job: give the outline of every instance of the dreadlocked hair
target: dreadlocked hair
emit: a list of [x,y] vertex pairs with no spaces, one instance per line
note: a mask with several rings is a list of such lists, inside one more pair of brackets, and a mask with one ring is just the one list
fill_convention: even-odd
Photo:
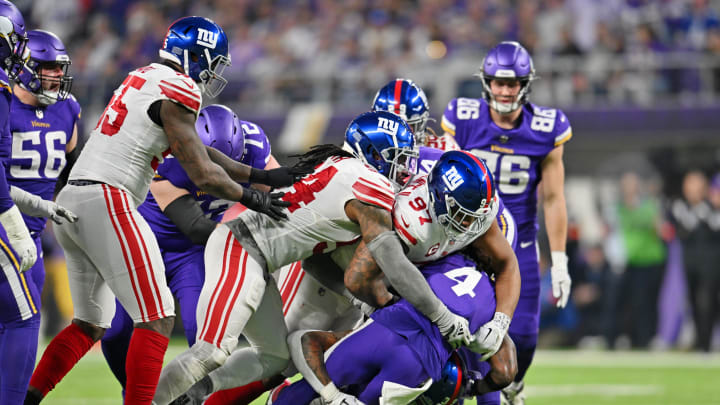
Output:
[[307,153],[296,155],[290,155],[290,157],[299,158],[299,161],[292,168],[301,169],[312,170],[319,164],[323,162],[331,156],[348,157],[354,157],[354,155],[338,146],[333,144],[324,144],[313,146]]

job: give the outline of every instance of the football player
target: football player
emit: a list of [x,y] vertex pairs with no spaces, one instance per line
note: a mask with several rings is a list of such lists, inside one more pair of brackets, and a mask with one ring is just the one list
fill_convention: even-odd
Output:
[[[224,363],[242,332],[252,346],[238,350],[233,355],[243,367],[236,370],[237,384],[245,384],[275,375],[288,366],[287,332],[282,311],[282,301],[272,278],[265,277],[265,273],[318,253],[332,252],[337,246],[363,239],[372,255],[382,255],[388,277],[394,288],[438,326],[440,334],[456,345],[470,343],[467,320],[453,313],[434,295],[418,270],[407,260],[399,240],[392,230],[391,213],[395,193],[387,178],[337,146],[325,145],[314,149],[302,156],[297,166],[314,168],[314,172],[289,188],[279,189],[286,192],[282,199],[290,204],[288,220],[283,222],[245,211],[236,219],[218,227],[211,236],[206,247],[206,278],[198,308],[198,337],[194,346],[177,357],[164,368],[155,398],[157,404],[164,405],[185,392],[193,384]],[[350,125],[356,125],[360,122],[375,131],[385,132],[398,137],[412,137],[412,132],[401,118],[386,112],[370,112],[357,117]]]
[[[280,282],[283,300],[283,311],[289,332],[303,329],[345,331],[360,320],[360,314],[350,305],[352,301],[368,313],[373,310],[368,304],[357,299],[345,290],[343,273],[355,251],[357,244],[337,248],[330,254],[332,260],[315,255],[304,262],[303,268],[297,267],[281,273]],[[420,147],[421,162],[416,163],[417,156],[412,139],[389,135],[358,119],[346,132],[344,149],[351,151],[364,162],[385,176],[399,188],[412,173],[407,165],[423,168],[432,167],[443,151],[426,147]],[[446,242],[449,237],[435,221],[434,232],[426,232],[432,217],[428,214],[427,218],[418,225],[406,230],[395,224],[395,229],[410,236],[400,235],[405,243],[416,243],[419,238],[430,249],[436,249],[442,244],[449,247],[442,255],[464,248],[474,238],[470,238],[463,243]],[[232,387],[235,380],[231,367],[226,366],[212,372],[205,380],[193,387],[189,394],[197,402],[214,389]],[[516,231],[513,219],[497,200],[497,222],[502,234],[513,244]],[[393,215],[405,208],[412,215],[418,208],[417,203],[424,200],[420,197],[401,192],[397,197]],[[506,291],[519,291],[519,286],[507,288],[511,284],[519,281],[519,277],[508,277],[512,271],[503,275]],[[431,259],[423,252],[410,257],[415,263],[425,263]],[[504,310],[512,315],[513,302],[517,302],[517,295],[513,299],[511,293]],[[498,346],[503,336],[492,335]],[[398,205],[399,201],[409,200],[409,205]],[[241,401],[249,404],[250,397],[246,396]],[[295,373],[294,369],[286,372],[287,377]],[[477,361],[471,361],[472,366],[478,369]],[[428,158],[432,160],[430,165],[424,164]],[[410,235],[418,230],[418,234]]]
[[[491,257],[500,259],[499,266],[504,266],[505,253],[512,262],[512,251],[498,229],[495,220],[495,192],[492,178],[482,162],[465,152],[451,151],[443,155],[429,176],[418,185],[409,182],[410,192],[398,194],[393,214],[395,225],[409,249],[408,255],[412,258],[421,253],[429,261],[446,256],[454,243],[467,246],[466,240],[482,245]],[[362,370],[348,371],[342,376],[332,377],[339,385],[359,384],[364,387],[358,398],[365,403],[376,403],[383,394],[384,382],[392,382],[395,387],[404,386],[411,390],[422,385],[428,377],[438,380],[438,375],[450,353],[436,347],[443,344],[441,340],[432,343],[434,332],[425,327],[426,319],[412,314],[413,308],[402,301],[387,308],[374,312],[371,316],[380,326],[368,325],[368,332],[353,332],[353,343],[347,345],[358,347],[365,353],[365,361],[350,361]],[[453,311],[467,317],[477,337],[484,336],[485,325],[499,318],[491,284],[472,266],[462,256],[453,255],[423,267],[423,272],[434,291]],[[383,286],[372,282],[378,267],[364,247],[359,246],[345,276],[347,285],[359,296],[364,296],[363,292],[352,288],[353,284],[374,289],[369,295],[382,295]],[[326,382],[312,385],[327,403],[343,396],[332,383]],[[448,235],[447,244],[430,246],[431,252],[426,249],[427,241],[443,240],[430,237],[436,229]],[[488,352],[481,338],[470,345],[474,350],[492,356],[498,349]],[[301,368],[302,353],[293,352],[293,361]],[[505,338],[500,325],[501,331],[495,333],[501,341]],[[348,359],[341,355],[337,361],[347,363]],[[355,276],[366,279],[355,284]],[[304,376],[310,370],[300,368]],[[298,395],[288,395],[294,402]],[[406,202],[411,210],[403,210]],[[486,312],[474,312],[477,307]],[[487,299],[492,299],[492,303],[483,302]],[[369,353],[378,353],[377,358]],[[379,344],[385,348],[374,347]]]
[[397,114],[407,121],[413,131],[416,138],[417,146],[427,146],[444,150],[460,150],[452,136],[445,135],[439,136],[427,125],[430,118],[428,101],[424,91],[410,79],[399,78],[389,82],[377,92],[372,104],[372,111],[387,111]]
[[[41,234],[45,227],[47,216],[59,224],[65,221],[73,222],[77,219],[73,214],[51,201],[60,174],[68,161],[72,161],[77,137],[77,124],[80,113],[80,105],[69,94],[69,87],[72,79],[67,76],[67,70],[70,60],[61,41],[54,34],[44,31],[28,31],[26,49],[31,51],[31,57],[18,72],[10,101],[9,127],[12,145],[7,164],[7,180],[11,186],[10,195],[22,212],[25,225],[29,231],[36,249],[41,252]],[[22,403],[35,362],[40,324],[40,295],[44,284],[45,272],[42,260],[38,260],[23,274],[19,274],[18,279],[25,293],[17,297],[29,302],[31,315],[26,321],[3,324],[4,331],[0,333],[0,349],[3,353],[2,369],[9,371],[0,378],[0,403]],[[14,272],[11,266],[4,270]]]
[[[197,303],[204,280],[204,248],[208,238],[232,202],[227,200],[222,200],[200,190],[190,179],[177,160],[169,157],[158,168],[144,203],[138,207],[138,211],[146,220],[157,238],[165,267],[166,280],[170,289],[179,302],[185,335],[190,346],[195,342],[196,328],[195,316]],[[268,169],[280,167],[272,155],[269,142],[262,128],[252,122],[240,120],[233,111],[223,105],[210,105],[200,110],[195,127],[204,145],[214,148],[231,158],[255,168]],[[111,369],[124,388],[125,384],[125,362],[133,324],[125,309],[117,301],[115,314],[111,326],[102,338],[103,353]],[[258,189],[267,190],[267,186],[255,185]]]
[[114,315],[116,296],[135,324],[127,355],[125,404],[151,404],[174,319],[173,299],[166,282],[160,249],[150,227],[135,208],[145,199],[156,168],[170,152],[201,190],[225,199],[241,202],[248,207],[278,218],[285,216],[281,209],[289,204],[279,200],[280,194],[273,195],[240,186],[241,182],[257,182],[275,186],[291,184],[301,174],[285,168],[264,171],[236,162],[217,150],[203,145],[195,130],[195,123],[204,93],[213,97],[223,89],[227,81],[220,74],[230,62],[226,34],[216,23],[201,17],[183,17],[169,27],[160,52],[161,61],[132,71],[116,91],[70,173],[68,183],[58,195],[58,202],[74,211],[83,213],[84,220],[56,229],[56,237],[65,251],[75,314],[74,321],[50,342],[33,374],[26,400],[27,404],[38,403],[103,335]]
[[483,83],[483,99],[459,98],[450,101],[444,113],[441,124],[446,134],[454,136],[459,146],[484,160],[497,179],[499,194],[512,213],[518,225],[518,247],[516,251],[522,276],[522,291],[516,314],[510,328],[510,335],[517,347],[519,370],[515,382],[504,391],[512,404],[522,404],[523,378],[532,360],[537,342],[539,323],[540,275],[536,242],[537,232],[537,195],[541,196],[552,261],[551,272],[553,293],[560,308],[565,307],[570,294],[571,280],[568,273],[565,249],[567,230],[567,216],[564,193],[564,167],[562,158],[564,145],[572,136],[570,124],[563,111],[538,106],[527,102],[532,83],[536,78],[532,60],[528,52],[517,42],[502,42],[488,52],[477,75]]

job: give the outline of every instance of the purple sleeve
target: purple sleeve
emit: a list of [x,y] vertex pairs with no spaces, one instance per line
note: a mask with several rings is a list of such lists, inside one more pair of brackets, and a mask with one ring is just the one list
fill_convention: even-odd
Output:
[[176,158],[167,158],[163,163],[158,166],[157,170],[157,174],[154,180],[167,180],[175,186],[182,189],[190,190],[195,187],[187,174]]
[[566,142],[571,139],[572,135],[572,129],[569,120],[566,116],[562,111],[558,109],[555,123],[554,138],[554,148]]
[[441,121],[441,126],[444,131],[454,136],[456,131],[457,120],[457,116],[456,112],[457,108],[457,99],[452,99],[448,104],[443,114]]
[[9,187],[6,176],[6,169],[5,165],[10,154],[10,150],[12,139],[12,135],[9,129],[9,101],[5,94],[0,95],[0,131],[3,131],[0,135],[0,146],[2,150],[0,158],[0,213],[4,212],[11,208],[14,204],[9,193]]
[[255,168],[264,169],[268,162],[271,154],[271,149],[269,141],[264,131],[260,126],[248,121],[242,121],[242,127],[245,133],[244,153],[241,162]]

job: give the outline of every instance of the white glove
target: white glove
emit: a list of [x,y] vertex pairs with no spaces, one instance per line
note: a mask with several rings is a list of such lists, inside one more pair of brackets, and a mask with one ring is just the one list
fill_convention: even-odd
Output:
[[557,251],[552,251],[551,256],[552,262],[551,271],[552,287],[553,295],[557,300],[556,306],[563,309],[566,305],[570,295],[571,287],[571,279],[569,275],[567,265],[568,259],[565,252]]
[[9,194],[22,213],[35,217],[44,217],[52,219],[56,224],[62,224],[64,220],[70,223],[76,222],[78,218],[75,214],[52,201],[43,199],[39,196],[33,194],[12,185]]
[[501,312],[495,312],[494,317],[488,322],[480,327],[474,335],[476,340],[467,347],[472,351],[483,355],[480,361],[485,361],[496,353],[499,349],[509,328],[510,318],[505,314]]
[[461,346],[466,346],[472,343],[474,338],[470,331],[468,321],[464,318],[453,313],[443,306],[441,310],[437,312],[430,317],[431,321],[437,325],[442,335],[446,338],[448,342],[453,348],[457,348]]
[[35,243],[31,237],[20,212],[17,206],[13,205],[10,209],[0,214],[0,222],[5,230],[10,244],[15,251],[20,257],[19,271],[24,272],[31,268],[35,263],[37,259],[37,249]]
[[332,382],[323,387],[320,393],[321,397],[325,405],[366,405],[354,396],[342,392],[335,386]]

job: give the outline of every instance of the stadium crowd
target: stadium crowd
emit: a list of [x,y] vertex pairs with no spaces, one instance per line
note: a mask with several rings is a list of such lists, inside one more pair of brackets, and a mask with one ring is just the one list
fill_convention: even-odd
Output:
[[[351,108],[364,103],[390,77],[413,77],[434,100],[433,93],[442,93],[434,107],[439,110],[452,94],[473,92],[478,84],[468,79],[485,52],[500,40],[519,40],[533,54],[542,82],[538,83],[534,96],[536,102],[563,106],[585,102],[647,104],[678,95],[690,103],[698,93],[714,99],[720,91],[720,3],[716,0],[622,0],[464,1],[460,0],[344,1],[311,0],[243,1],[213,0],[201,1],[23,0],[16,2],[33,26],[42,26],[64,38],[73,55],[73,73],[77,78],[74,93],[83,104],[99,104],[101,108],[120,77],[130,68],[156,59],[156,50],[169,22],[182,15],[204,15],[226,27],[234,58],[228,72],[231,85],[219,101],[257,107],[282,109],[295,102],[332,100],[336,106]],[[438,69],[446,73],[443,81],[434,76]]]

